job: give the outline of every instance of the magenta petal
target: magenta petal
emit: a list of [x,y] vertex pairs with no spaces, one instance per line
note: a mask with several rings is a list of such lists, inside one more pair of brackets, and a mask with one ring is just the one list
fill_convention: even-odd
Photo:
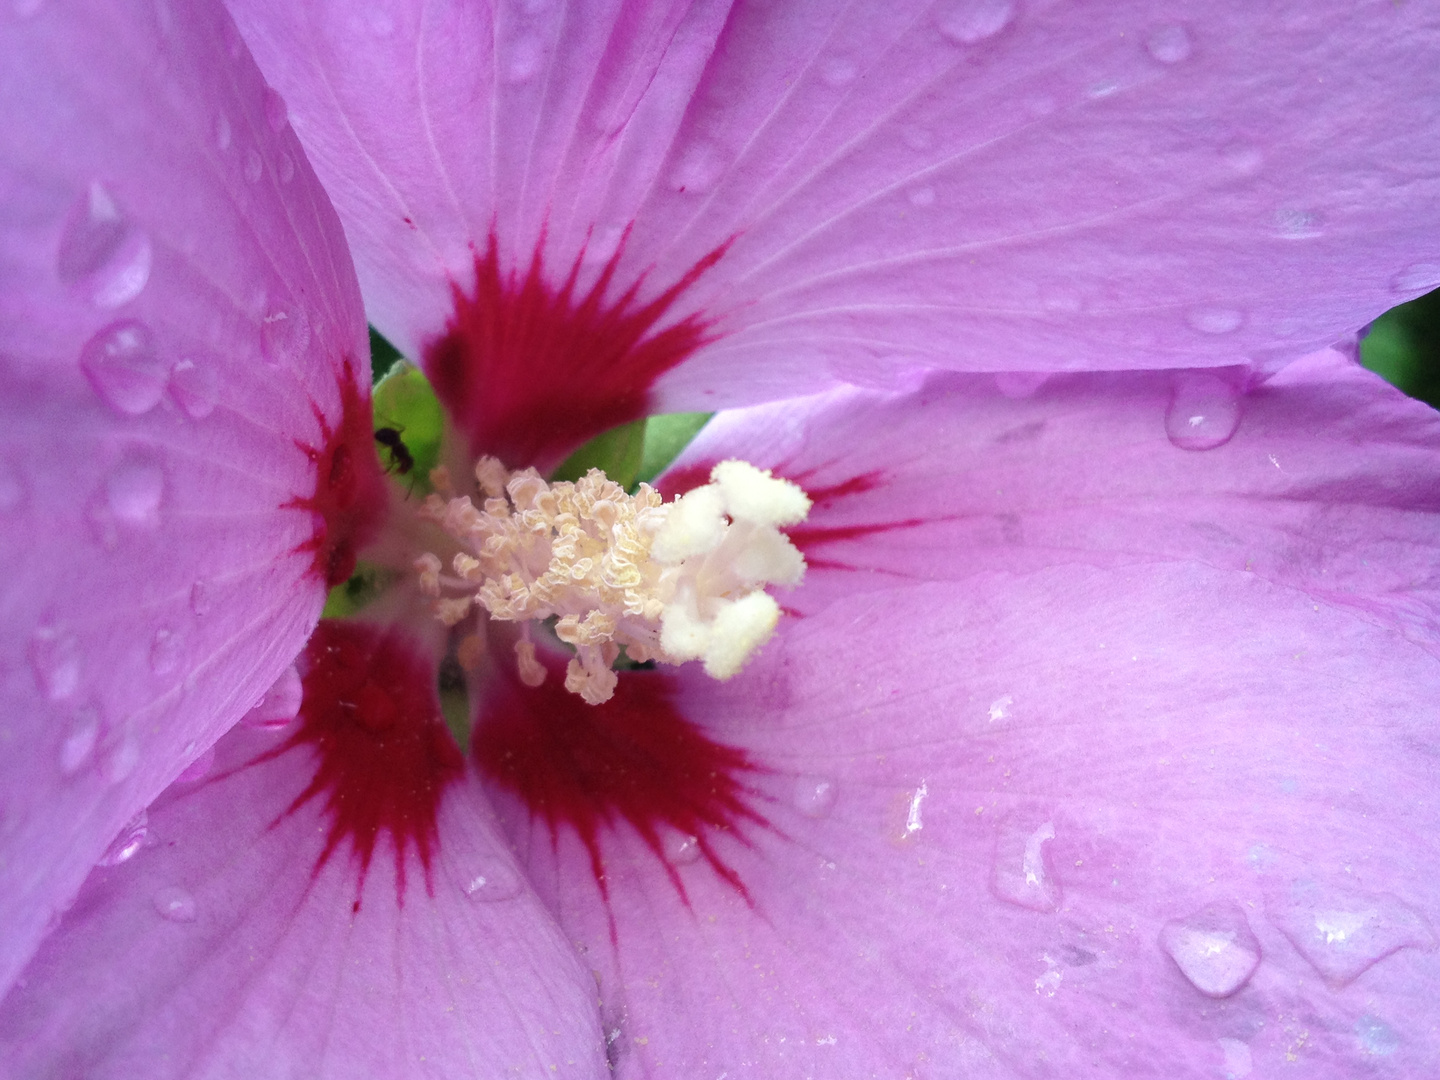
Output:
[[1440,91],[1433,11],[1416,4],[1214,2],[1188,15],[1151,0],[1081,7],[1042,0],[888,4],[674,5],[567,4],[428,7],[398,1],[357,15],[349,3],[232,2],[262,67],[290,101],[297,125],[346,224],[374,320],[413,356],[451,317],[450,282],[468,291],[492,229],[507,267],[523,270],[538,249],[558,276],[584,251],[582,288],[590,285],[627,235],[614,282],[617,295],[646,274],[639,299],[651,300],[728,240],[734,245],[672,312],[716,320],[723,337],[657,383],[662,408],[757,401],[846,381],[883,384],[917,365],[994,371],[1197,366],[1289,358],[1337,340],[1394,303],[1440,283],[1430,238],[1437,227],[1437,154],[1428,104]]
[[106,3],[19,4],[0,32],[0,187],[5,207],[0,242],[0,412],[7,437],[0,455],[0,564],[4,565],[0,667],[0,856],[6,883],[0,894],[0,988],[8,984],[119,830],[268,689],[299,651],[324,600],[326,561],[338,551],[366,471],[358,465],[344,499],[334,488],[340,448],[352,442],[357,420],[369,453],[365,329],[358,292],[338,222],[286,124],[277,98],[262,82],[223,10],[208,4]]
[[95,870],[65,922],[45,944],[0,1013],[0,1070],[12,1075],[181,1078],[247,1076],[395,1080],[503,1075],[597,1077],[606,1073],[591,979],[534,897],[499,837],[473,774],[448,787],[437,814],[439,845],[425,869],[413,846],[407,850],[408,884],[400,900],[393,846],[384,839],[360,885],[359,857],[348,842],[326,860],[327,812],[317,800],[296,804],[316,770],[316,752],[306,745],[283,751],[286,734],[243,726],[222,739],[210,778],[176,785],[149,810],[144,841],[123,865]]
[[1199,1078],[1280,1074],[1294,1061],[1315,1078],[1432,1075],[1440,1066],[1432,1003],[1440,984],[1440,875],[1435,848],[1437,741],[1433,713],[1440,677],[1435,657],[1357,613],[1248,574],[1188,562],[1108,567],[1069,565],[854,595],[789,625],[744,675],[720,687],[689,676],[678,707],[704,731],[758,763],[756,810],[768,821],[713,842],[745,894],[678,843],[669,849],[683,897],[642,837],[618,831],[604,840],[607,900],[591,879],[585,845],[566,833],[552,852],[544,822],[515,818],[533,875],[596,971],[621,1076],[775,1075]]

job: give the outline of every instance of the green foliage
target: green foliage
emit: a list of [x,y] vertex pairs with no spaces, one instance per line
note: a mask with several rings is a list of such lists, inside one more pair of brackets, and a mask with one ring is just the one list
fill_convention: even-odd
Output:
[[1440,290],[1389,310],[1374,322],[1361,344],[1361,359],[1366,366],[1411,396],[1440,408]]
[[[423,494],[429,491],[428,473],[438,464],[445,424],[443,411],[428,381],[419,369],[403,360],[395,363],[373,390],[374,421],[377,429],[388,428],[397,431],[414,464],[409,471],[414,490]],[[382,457],[389,457],[392,470],[401,466],[394,452],[384,447],[378,447]]]

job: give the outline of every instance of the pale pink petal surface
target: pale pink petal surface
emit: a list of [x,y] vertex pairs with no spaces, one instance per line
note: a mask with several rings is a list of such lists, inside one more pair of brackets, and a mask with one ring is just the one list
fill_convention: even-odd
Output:
[[702,312],[723,336],[656,384],[659,408],[730,404],[819,389],[838,380],[881,383],[916,365],[988,370],[1164,367],[1281,360],[1333,342],[1396,302],[1436,285],[1436,155],[1429,104],[1438,92],[1434,13],[1423,5],[1343,2],[1182,6],[1145,0],[1082,7],[1045,0],[955,0],[939,4],[545,4],[453,6],[399,2],[379,6],[234,0],[232,7],[266,74],[287,95],[299,131],[346,224],[373,320],[412,357],[446,327],[453,283],[468,291],[492,230],[505,267],[524,269],[538,250],[556,279],[582,257],[581,284],[593,281],[627,232],[613,293],[645,276],[641,299],[659,294],[727,241],[732,246],[674,307],[672,319]]
[[338,222],[288,126],[278,97],[266,88],[223,10],[202,5],[104,4],[19,5],[0,28],[0,202],[0,414],[6,434],[0,457],[0,784],[0,986],[7,986],[118,831],[268,690],[291,662],[315,622],[327,584],[316,566],[320,535],[316,461],[344,428],[343,386],[358,414],[368,380],[365,329],[358,291]]
[[[1196,453],[1172,445],[1163,424],[1171,376],[1076,376],[1013,400],[968,377],[938,377],[908,400],[855,395],[718,424],[696,449],[825,476],[839,488],[812,511],[808,582],[783,601],[797,612],[744,674],[721,686],[691,672],[666,677],[678,713],[751,763],[733,774],[758,817],[651,840],[623,825],[602,837],[603,882],[579,833],[561,826],[556,847],[543,813],[503,792],[496,797],[536,885],[597,970],[618,1075],[1042,1076],[1088,1071],[1117,1076],[1268,1075],[1296,1062],[1316,1077],[1428,1075],[1440,1065],[1431,1004],[1440,981],[1435,702],[1440,690],[1431,581],[1438,557],[1429,467],[1440,438],[1434,413],[1324,353],[1247,397],[1243,422],[1224,447]],[[820,534],[877,518],[913,523],[822,546]]]
[[407,886],[399,900],[392,846],[384,839],[360,888],[353,852],[345,847],[317,869],[328,829],[325,807],[315,800],[289,811],[316,771],[315,753],[300,747],[253,765],[285,742],[287,731],[242,725],[221,740],[209,775],[177,783],[148,812],[152,843],[122,866],[94,872],[60,932],[49,940],[0,1014],[0,1062],[15,1076],[306,1078],[342,1080],[517,1076],[597,1077],[605,1074],[592,981],[533,896],[493,824],[487,802],[471,773],[447,789],[437,823],[445,842],[426,873],[413,849],[407,854]]

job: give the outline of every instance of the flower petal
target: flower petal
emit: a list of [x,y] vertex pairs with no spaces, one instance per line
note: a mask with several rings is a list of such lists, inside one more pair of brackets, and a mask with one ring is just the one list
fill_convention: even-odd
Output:
[[[0,31],[0,185],[6,210],[0,236],[0,411],[7,439],[0,455],[0,611],[0,741],[0,858],[7,884],[0,892],[0,987],[6,987],[120,828],[257,700],[293,660],[318,615],[326,587],[319,559],[338,550],[345,509],[334,496],[340,447],[355,442],[356,419],[370,457],[364,320],[339,222],[223,9],[206,4],[22,3]],[[353,490],[363,489],[364,462],[346,475]]]
[[1173,558],[1250,572],[1329,602],[1350,605],[1434,648],[1440,599],[1434,576],[1440,506],[1432,479],[1440,443],[1440,417],[1333,350],[1322,350],[1261,383],[1245,370],[1065,376],[1037,385],[1012,377],[936,375],[909,396],[849,390],[798,402],[723,413],[714,418],[660,482],[673,488],[737,452],[804,485],[817,502],[807,522],[791,532],[811,564],[806,586],[785,602],[803,612],[855,591],[922,580],[962,580],[987,571],[1026,571],[1065,562],[1105,566]]
[[299,801],[316,772],[316,749],[303,745],[284,751],[286,732],[242,726],[222,738],[210,777],[177,784],[149,810],[151,842],[120,867],[96,869],[76,904],[0,1011],[0,1059],[15,1076],[81,1071],[88,1077],[212,1077],[401,1078],[515,1075],[599,1077],[606,1074],[590,978],[529,890],[499,836],[473,773],[446,789],[436,824],[440,842],[426,868],[411,844],[408,882],[401,898],[393,847],[385,840],[359,885],[359,855],[348,843],[326,860],[327,812],[318,800]]
[[1271,1074],[1298,1060],[1308,1075],[1339,1080],[1372,1066],[1418,1077],[1440,1067],[1430,1002],[1440,982],[1440,891],[1433,837],[1440,809],[1433,780],[1440,749],[1432,716],[1440,675],[1435,657],[1356,613],[1242,572],[1174,562],[1100,568],[1074,564],[852,595],[793,625],[740,678],[718,687],[691,675],[680,708],[706,732],[760,763],[766,826],[716,843],[751,902],[701,860],[674,859],[683,898],[642,838],[622,831],[605,838],[607,903],[590,877],[585,846],[568,832],[556,844],[516,806],[512,826],[562,924],[596,969],[618,1075],[873,1075],[1035,1077],[1077,1073],[1145,1077]]
[[523,272],[538,251],[559,280],[583,251],[581,289],[594,282],[622,243],[615,295],[644,277],[641,301],[661,294],[727,241],[734,244],[673,308],[673,318],[717,319],[722,338],[657,382],[658,410],[716,406],[810,392],[841,380],[880,384],[917,365],[993,371],[1195,366],[1283,360],[1337,340],[1394,303],[1440,283],[1440,270],[1426,241],[1437,225],[1436,154],[1427,104],[1438,93],[1433,13],[1421,5],[1221,2],[1184,21],[1156,0],[1127,0],[1092,9],[1046,0],[955,0],[897,5],[518,5],[427,8],[402,0],[356,15],[349,4],[236,0],[231,4],[264,69],[291,100],[300,130],[348,228],[373,318],[412,357],[452,318],[451,282],[468,293],[492,232],[509,267]]

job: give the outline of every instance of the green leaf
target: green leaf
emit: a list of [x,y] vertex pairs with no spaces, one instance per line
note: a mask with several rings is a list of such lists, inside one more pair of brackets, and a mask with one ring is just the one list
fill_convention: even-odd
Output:
[[647,420],[642,419],[610,429],[585,443],[560,465],[551,476],[551,481],[574,481],[580,479],[593,467],[604,471],[607,477],[628,490],[636,484],[646,439]]
[[372,371],[372,384],[380,381],[401,357],[401,353],[371,325],[369,331]]
[[650,482],[665,469],[695,437],[714,414],[710,413],[676,413],[650,417],[645,433],[644,446],[636,481]]
[[429,490],[428,475],[438,462],[444,430],[443,411],[428,381],[418,368],[403,360],[396,363],[374,388],[373,394],[376,431],[387,428],[396,432],[414,464],[406,470],[401,454],[385,446],[377,447],[383,458],[388,458],[393,470],[409,472],[416,489],[423,493]]
[[396,572],[388,568],[361,562],[349,579],[331,589],[321,614],[321,618],[345,618],[355,614],[387,590],[398,578]]

